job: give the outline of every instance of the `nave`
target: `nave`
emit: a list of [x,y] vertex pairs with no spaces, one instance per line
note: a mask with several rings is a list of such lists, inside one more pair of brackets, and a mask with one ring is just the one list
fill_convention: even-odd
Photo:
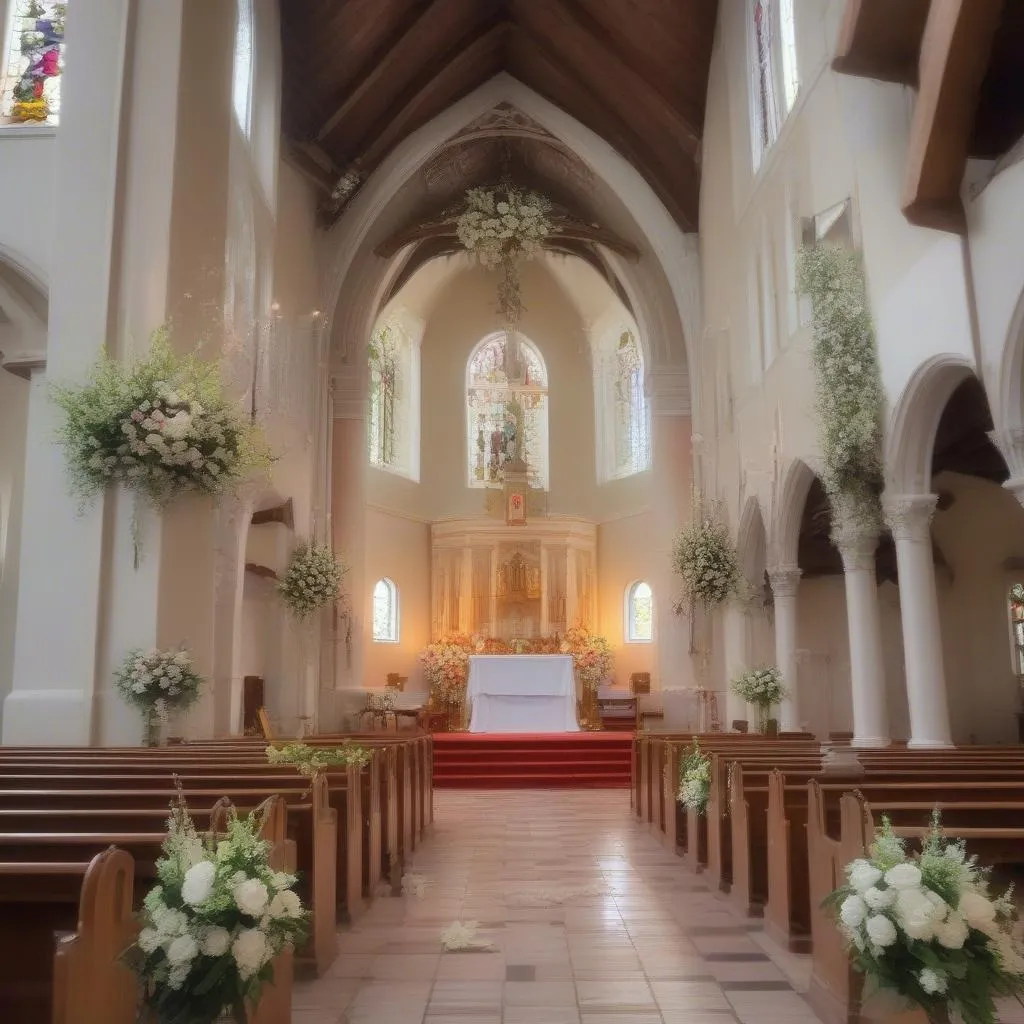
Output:
[[[580,1024],[809,1024],[818,1020],[800,994],[809,984],[810,959],[787,954],[764,938],[759,920],[743,920],[674,854],[664,849],[631,814],[626,791],[513,791],[504,793],[445,790],[435,793],[435,825],[412,866],[422,893],[377,901],[352,929],[339,935],[339,956],[323,979],[295,986],[292,1020],[297,1024]],[[442,952],[438,937],[453,921],[479,921],[478,938],[494,945],[493,951]],[[1024,1021],[1010,1011],[1002,1021]]]

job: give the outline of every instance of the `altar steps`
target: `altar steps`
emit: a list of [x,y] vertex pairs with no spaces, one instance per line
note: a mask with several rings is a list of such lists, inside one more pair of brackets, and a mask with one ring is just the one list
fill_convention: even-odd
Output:
[[624,788],[629,786],[633,734],[624,732],[600,733],[532,734],[502,734],[439,733],[434,735],[434,785],[443,788]]

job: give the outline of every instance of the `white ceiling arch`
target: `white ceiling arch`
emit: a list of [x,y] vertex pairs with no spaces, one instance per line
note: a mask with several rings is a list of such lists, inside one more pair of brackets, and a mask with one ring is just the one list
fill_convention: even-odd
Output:
[[331,315],[334,350],[350,357],[366,344],[381,303],[401,265],[401,254],[389,261],[372,254],[371,234],[402,188],[450,138],[500,103],[511,103],[571,148],[620,201],[645,243],[645,252],[635,264],[608,253],[633,305],[649,365],[693,365],[694,345],[700,329],[700,277],[696,236],[683,234],[641,174],[602,138],[511,76],[502,72],[406,138],[367,181],[336,225],[325,235],[322,249],[323,307]]

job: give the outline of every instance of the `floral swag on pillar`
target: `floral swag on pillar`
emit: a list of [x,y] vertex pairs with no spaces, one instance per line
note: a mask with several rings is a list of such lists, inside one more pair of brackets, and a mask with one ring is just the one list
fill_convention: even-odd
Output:
[[[52,396],[65,415],[57,437],[65,452],[73,491],[81,496],[83,507],[113,484],[120,484],[161,510],[183,493],[218,495],[234,491],[253,470],[270,468],[271,456],[260,429],[245,415],[239,403],[227,394],[222,381],[219,362],[202,362],[195,353],[180,357],[172,350],[166,327],[154,333],[147,354],[129,364],[103,355],[90,371],[88,383],[82,386],[57,386]],[[135,565],[139,561],[138,507],[132,525]]]

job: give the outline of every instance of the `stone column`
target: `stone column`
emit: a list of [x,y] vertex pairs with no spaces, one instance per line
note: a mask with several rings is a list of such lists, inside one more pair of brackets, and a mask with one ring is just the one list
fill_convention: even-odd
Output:
[[1011,476],[1002,486],[1012,493],[1019,503],[1024,504],[1024,427],[1013,427],[990,432],[988,436],[1001,453]]
[[549,568],[549,552],[546,544],[541,540],[540,555],[541,589],[541,601],[539,630],[541,636],[547,636],[550,632],[550,611],[549,607],[550,591]]
[[726,673],[726,722],[722,725],[728,732],[734,720],[749,721],[747,704],[731,690],[731,681],[750,668],[749,659],[748,615],[745,608],[737,601],[733,600],[728,603],[725,609],[723,621],[725,669]]
[[780,730],[795,731],[801,729],[798,684],[797,647],[797,599],[801,570],[795,566],[783,566],[769,569],[768,573],[774,599],[776,665],[789,692],[780,709]]
[[884,501],[886,520],[892,531],[897,555],[906,680],[911,730],[910,747],[946,747],[952,745],[943,656],[942,637],[936,588],[930,524],[937,500],[936,494],[921,495],[886,495]]
[[565,585],[566,619],[565,625],[567,629],[577,624],[578,614],[577,567],[576,549],[570,545],[566,547],[566,581]]
[[459,611],[458,615],[459,629],[461,633],[468,634],[472,632],[473,626],[473,557],[472,547],[463,547],[461,564],[459,598]]
[[859,747],[884,747],[890,743],[885,672],[875,567],[875,553],[878,542],[877,530],[840,525],[833,536],[843,558],[850,655],[854,734],[853,745]]

